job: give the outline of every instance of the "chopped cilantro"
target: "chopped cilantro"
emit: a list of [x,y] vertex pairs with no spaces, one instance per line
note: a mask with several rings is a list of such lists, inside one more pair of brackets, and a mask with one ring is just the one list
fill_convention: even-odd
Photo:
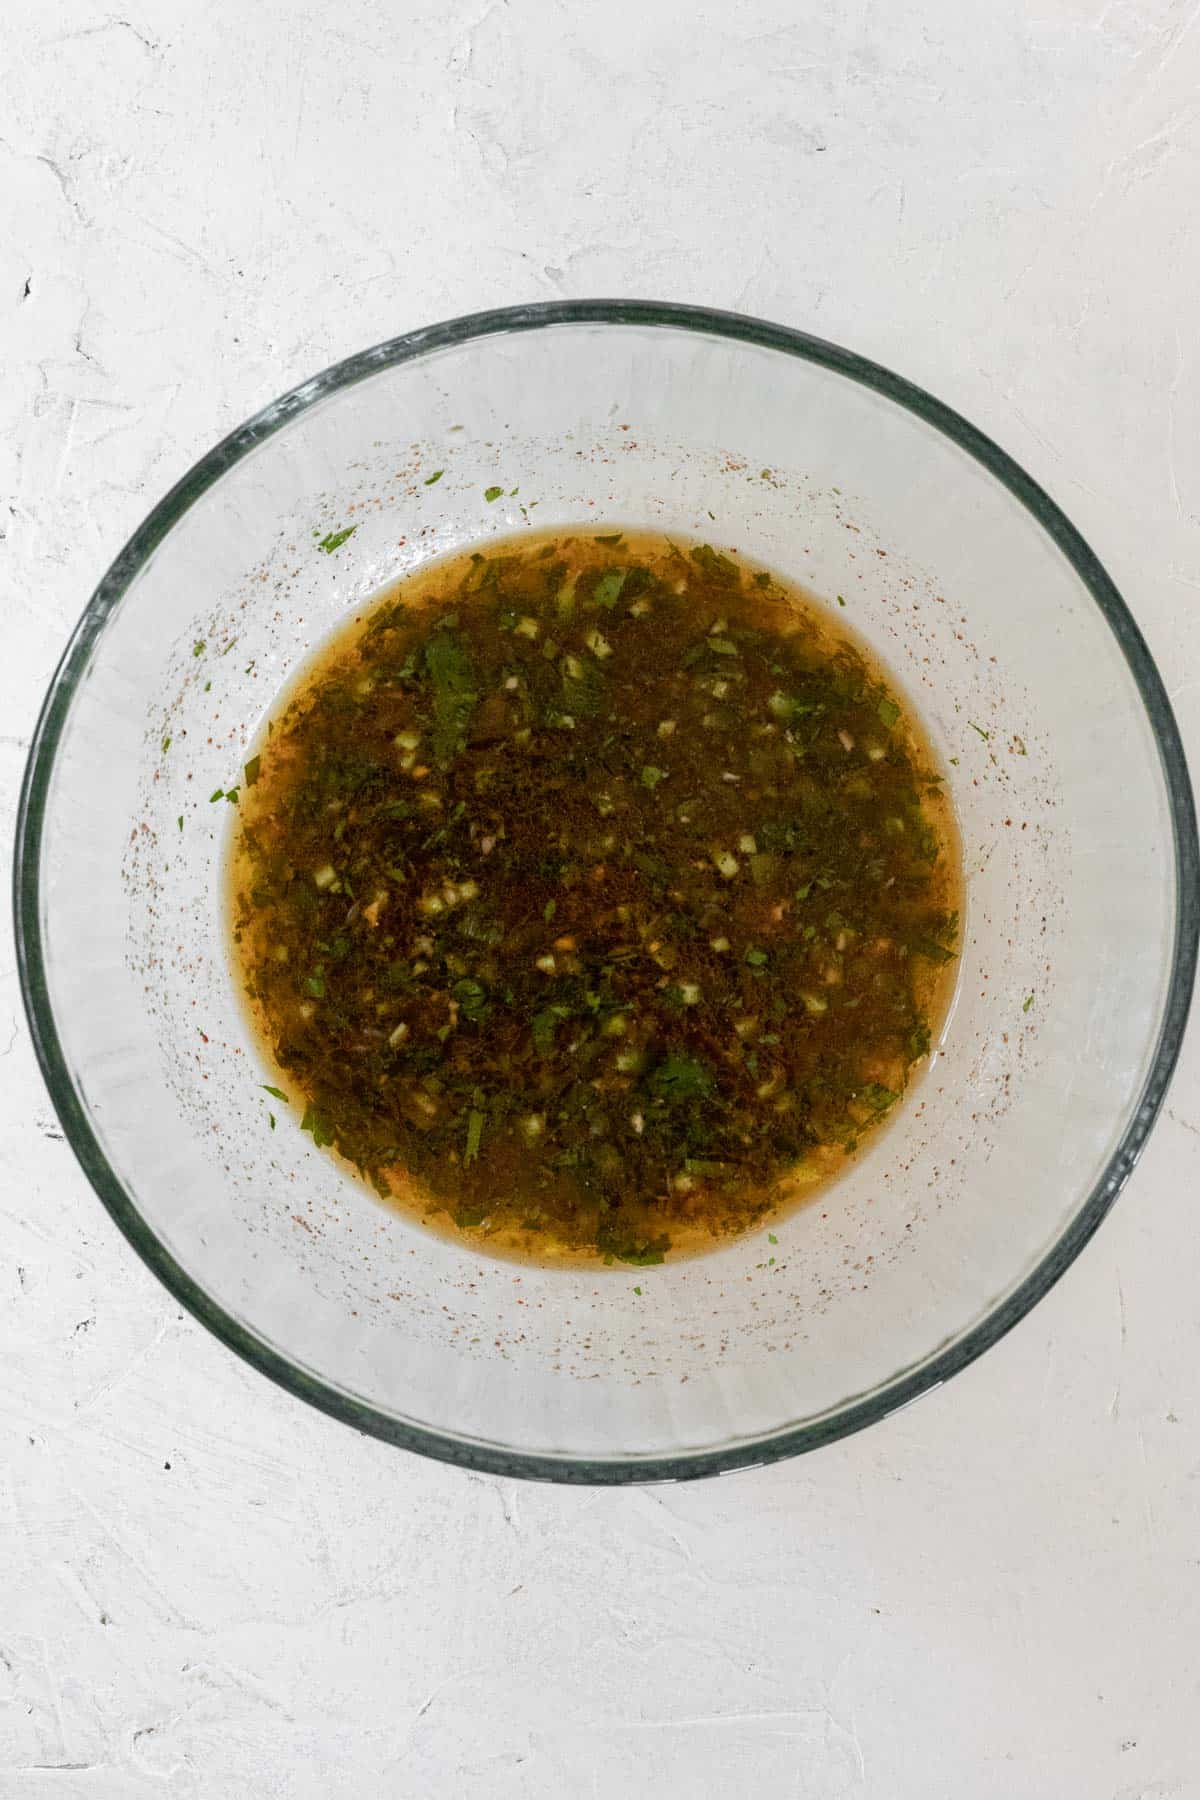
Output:
[[1031,1009],[1034,1003],[1034,994],[1030,993],[1026,998],[1023,1004],[1022,1011],[1027,1014]]
[[990,737],[990,733],[972,721],[968,721],[970,728],[978,734],[983,740],[987,741]]
[[643,786],[652,791],[656,788],[659,783],[667,778],[668,771],[653,765],[643,765],[641,772],[641,782]]
[[632,1239],[620,1235],[615,1227],[606,1222],[602,1222],[597,1233],[596,1246],[606,1261],[617,1261],[634,1266],[648,1266],[662,1264],[670,1240],[665,1236],[652,1239]]
[[487,487],[484,491],[484,500],[490,504],[494,502],[502,496],[504,491],[501,486],[494,485]]
[[336,532],[329,533],[318,542],[317,549],[327,554],[331,554],[350,538],[357,529],[357,525],[353,525]]
[[887,729],[892,729],[900,718],[900,708],[893,699],[885,695],[879,701],[877,710],[879,718]]
[[287,1099],[287,1095],[277,1087],[270,1084],[259,1084],[262,1089],[275,1098],[286,1104]]
[[335,1140],[335,1134],[331,1124],[317,1107],[311,1103],[307,1106],[301,1122],[301,1129],[311,1133],[315,1147],[321,1147],[332,1144]]
[[627,578],[627,571],[623,569],[610,569],[603,574],[597,582],[593,592],[593,598],[597,604],[610,608],[615,606]]
[[431,474],[429,477],[425,478],[424,485],[428,486],[437,483],[443,476],[445,470],[439,469]]
[[165,754],[169,749],[172,739],[170,735],[162,737],[161,744],[161,753]]
[[460,1013],[469,1020],[477,1022],[483,1020],[488,1014],[488,997],[487,990],[481,982],[465,976],[455,983],[451,990],[451,994],[458,1005]]
[[729,557],[705,544],[694,547],[691,552],[691,558],[709,578],[725,585],[736,585],[740,579],[740,572],[736,563]]
[[251,786],[257,782],[261,768],[261,756],[256,754],[244,766],[244,773],[246,785]]
[[705,1099],[712,1095],[716,1085],[710,1069],[700,1060],[672,1050],[651,1074],[649,1085],[656,1096],[670,1104]]
[[927,937],[921,937],[914,940],[911,946],[913,954],[921,956],[932,962],[943,964],[954,959],[955,952]]
[[440,629],[430,638],[425,651],[425,664],[433,687],[434,699],[433,749],[435,758],[442,767],[448,766],[458,754],[464,739],[467,725],[478,698],[476,679],[470,655],[461,639],[452,630]]
[[485,1115],[481,1110],[473,1109],[469,1112],[464,1162],[470,1164],[478,1158],[485,1124]]
[[757,968],[765,966],[769,960],[767,952],[760,948],[752,946],[746,950],[744,960],[749,966]]
[[196,640],[193,645],[192,650],[192,655],[195,659],[199,657],[204,653],[207,643],[203,640]]
[[548,1056],[553,1053],[555,1034],[559,1023],[572,1015],[570,1008],[560,1004],[556,1004],[543,1009],[536,1013],[532,1020],[532,1032],[535,1048],[540,1056]]

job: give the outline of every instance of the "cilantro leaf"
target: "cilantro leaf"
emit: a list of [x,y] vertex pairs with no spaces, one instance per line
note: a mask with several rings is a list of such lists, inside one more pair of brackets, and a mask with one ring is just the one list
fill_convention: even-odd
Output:
[[650,1086],[655,1095],[669,1104],[706,1099],[712,1095],[716,1085],[711,1070],[701,1061],[678,1052],[670,1052],[650,1076]]
[[301,1129],[310,1132],[316,1147],[321,1147],[335,1143],[335,1134],[331,1124],[321,1111],[310,1103],[307,1107],[301,1122]]
[[464,1154],[464,1163],[469,1164],[478,1158],[485,1123],[485,1115],[481,1110],[473,1109],[469,1112],[466,1144]]
[[469,653],[460,638],[450,630],[437,630],[425,648],[425,666],[433,686],[434,704],[433,750],[435,758],[442,767],[448,766],[461,748],[467,725],[478,699],[476,676]]
[[627,574],[626,569],[610,569],[601,576],[594,587],[592,598],[598,604],[608,608],[614,607],[626,582]]
[[709,578],[725,585],[737,585],[740,580],[740,572],[736,563],[730,558],[706,544],[694,547],[690,552],[691,558]]

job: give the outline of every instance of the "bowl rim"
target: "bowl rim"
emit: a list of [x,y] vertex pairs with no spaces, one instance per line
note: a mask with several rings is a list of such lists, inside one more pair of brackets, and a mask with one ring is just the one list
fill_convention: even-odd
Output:
[[[13,877],[13,904],[20,989],[36,1056],[68,1143],[116,1225],[174,1298],[228,1347],[284,1389],[360,1431],[445,1462],[487,1473],[593,1486],[689,1479],[771,1463],[855,1433],[942,1384],[1007,1333],[1052,1287],[1093,1235],[1128,1180],[1157,1116],[1179,1054],[1195,979],[1200,931],[1200,858],[1195,807],[1182,742],[1162,679],[1130,610],[1089,545],[1041,486],[987,435],[925,390],[870,359],[799,330],[728,311],[658,301],[599,299],[534,303],[478,312],[396,336],[333,365],[266,405],[207,452],[150,511],[98,583],[54,672],[36,723],[19,798]],[[155,549],[198,499],[251,450],[328,395],[412,360],[496,335],[578,324],[651,327],[726,339],[799,357],[873,390],[938,430],[980,464],[1026,508],[1068,561],[1111,629],[1126,659],[1155,739],[1171,817],[1175,882],[1175,925],[1170,977],[1155,1047],[1135,1108],[1100,1177],[1054,1244],[1013,1290],[963,1334],[865,1395],[855,1396],[822,1415],[759,1437],[683,1453],[578,1457],[526,1452],[399,1419],[325,1381],[273,1348],[215,1302],[163,1246],[104,1154],[69,1070],[50,1001],[41,920],[41,844],[56,754],[71,707],[109,618]]]

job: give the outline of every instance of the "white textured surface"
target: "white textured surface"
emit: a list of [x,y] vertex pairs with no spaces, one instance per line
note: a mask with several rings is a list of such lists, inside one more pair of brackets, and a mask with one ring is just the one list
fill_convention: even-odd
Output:
[[[60,1139],[21,1022],[11,949],[0,954],[0,1797],[303,1797],[834,1796],[879,1800],[1178,1800],[1200,1794],[1200,1051],[1196,1032],[1143,1165],[1099,1237],[1034,1316],[950,1387],[869,1433],[800,1462],[689,1488],[572,1493],[467,1477],[365,1441],[273,1390],[181,1315],[119,1239]],[[1112,568],[1165,671],[1194,760],[1200,753],[1200,365],[1197,349],[1200,11],[1193,0],[1023,0],[1006,7],[757,1],[718,7],[523,4],[182,0],[118,15],[93,0],[8,0],[0,59],[0,803],[6,836],[38,697],[93,581],[149,505],[214,438],[281,389],[349,351],[418,323],[520,298],[626,292],[731,305],[817,330],[891,363],[974,417],[1049,486]]]

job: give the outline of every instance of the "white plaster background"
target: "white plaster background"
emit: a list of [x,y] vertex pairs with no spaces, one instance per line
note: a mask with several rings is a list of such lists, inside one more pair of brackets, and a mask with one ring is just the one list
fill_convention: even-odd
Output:
[[[805,1460],[693,1487],[575,1493],[468,1477],[360,1438],[273,1389],[185,1319],[120,1241],[61,1141],[22,1026],[11,948],[0,947],[0,1794],[4,1800],[361,1800],[731,1795],[907,1800],[1181,1800],[1200,1794],[1200,1052],[1195,1030],[1163,1119],[1116,1213],[1049,1300],[970,1372],[884,1426]],[[96,0],[7,0],[0,16],[0,804],[6,837],[39,694],[96,577],[153,500],[217,437],[284,387],[359,347],[419,323],[521,298],[630,293],[735,306],[827,334],[897,367],[968,413],[1049,486],[1110,565],[1165,671],[1194,760],[1200,755],[1200,9],[1194,0],[928,0],[707,0],[687,8],[627,0],[298,1],[182,0],[115,13]]]

